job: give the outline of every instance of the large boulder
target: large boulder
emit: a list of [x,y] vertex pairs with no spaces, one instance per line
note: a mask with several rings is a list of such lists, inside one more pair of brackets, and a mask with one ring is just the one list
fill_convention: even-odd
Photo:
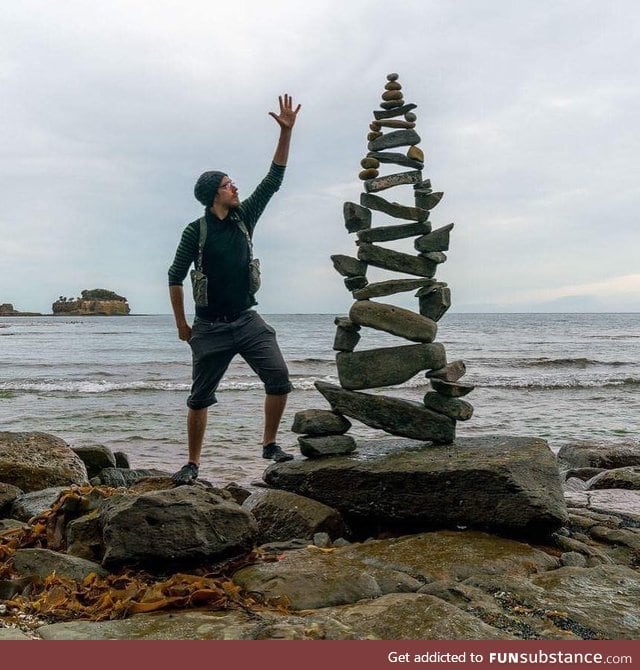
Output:
[[105,578],[109,573],[98,564],[87,560],[46,549],[36,548],[20,549],[15,552],[13,560],[15,569],[18,574],[25,577],[36,576],[43,579],[52,574],[74,580],[81,581],[92,573]]
[[319,502],[289,492],[265,489],[254,493],[243,503],[243,507],[255,517],[260,530],[259,541],[263,543],[285,541],[294,538],[306,538],[311,539],[317,532],[327,532],[331,538],[341,537],[347,534],[347,529],[339,512]]
[[585,443],[564,444],[558,452],[558,460],[561,470],[568,470],[576,468],[596,468],[611,469],[629,466],[640,466],[640,443],[602,444]]
[[630,466],[629,467],[619,468],[603,471],[587,481],[585,486],[587,490],[604,489],[621,489],[640,490],[640,467]]
[[409,530],[431,527],[469,526],[537,536],[549,534],[567,521],[567,513],[554,456],[545,441],[535,438],[500,436],[484,436],[471,438],[458,438],[452,445],[434,446],[408,440],[388,438],[359,443],[359,450],[350,455],[316,460],[298,460],[271,465],[263,475],[266,484],[312,498],[339,510],[354,530],[359,526],[395,530],[402,528]]
[[218,560],[225,557],[242,554],[253,546],[258,533],[256,521],[250,513],[236,504],[223,499],[213,491],[199,486],[184,486],[176,488],[149,492],[138,495],[123,495],[108,500],[100,513],[105,553],[101,562],[106,566],[137,565],[150,569],[180,566]]
[[84,464],[65,441],[53,435],[39,432],[0,432],[0,481],[16,486],[26,492],[35,491],[50,487],[88,484],[87,472]]
[[100,445],[86,446],[73,448],[74,453],[79,456],[85,465],[89,478],[97,476],[104,468],[116,468],[116,460],[112,451],[107,447]]
[[23,491],[17,487],[10,484],[5,484],[0,481],[0,518],[4,517],[6,513],[9,513],[11,505],[17,497],[23,493]]

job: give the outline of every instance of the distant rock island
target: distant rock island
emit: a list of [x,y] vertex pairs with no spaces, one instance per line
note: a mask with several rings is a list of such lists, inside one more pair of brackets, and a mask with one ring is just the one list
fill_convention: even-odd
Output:
[[21,312],[14,309],[13,304],[9,303],[0,304],[0,317],[5,316],[42,316],[42,314],[34,312]]
[[52,310],[54,315],[76,316],[88,316],[99,315],[104,316],[127,315],[131,312],[126,298],[106,289],[95,289],[91,290],[82,290],[80,298],[69,298],[62,296],[52,304]]

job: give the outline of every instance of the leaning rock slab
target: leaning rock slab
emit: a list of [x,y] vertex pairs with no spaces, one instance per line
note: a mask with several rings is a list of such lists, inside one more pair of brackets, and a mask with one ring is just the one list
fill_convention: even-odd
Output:
[[422,253],[447,251],[449,248],[450,234],[455,224],[452,223],[448,225],[428,233],[416,239],[414,243],[414,247],[418,252]]
[[353,390],[384,387],[403,383],[421,371],[428,369],[441,368],[446,364],[446,354],[443,345],[438,343],[431,343],[372,349],[356,352],[342,352],[337,354],[336,359],[340,383],[343,388]]
[[0,432],[0,481],[16,486],[26,492],[35,491],[50,487],[88,484],[87,472],[84,464],[65,441],[51,434],[36,432]]
[[334,411],[356,419],[374,428],[379,428],[391,434],[414,439],[427,440],[442,444],[452,442],[455,435],[455,422],[448,417],[428,409],[421,404],[387,396],[375,395],[346,390],[338,386],[322,382],[316,382],[315,386],[329,402]]
[[326,533],[332,538],[343,537],[348,531],[340,513],[336,510],[314,500],[285,491],[269,490],[263,490],[252,493],[243,504],[243,508],[252,514],[258,523],[259,531],[258,543],[278,542],[298,538],[312,539],[315,533]]
[[418,528],[464,525],[535,536],[548,535],[566,522],[568,517],[554,457],[546,442],[542,439],[506,436],[486,436],[470,438],[458,438],[452,445],[436,447],[417,442],[388,438],[359,443],[359,450],[351,455],[319,460],[295,461],[271,465],[263,475],[265,482],[272,486],[312,498],[339,510],[353,528],[359,523],[397,530],[401,527]]
[[[414,207],[408,207],[395,202],[391,202],[379,196],[373,194],[363,193],[360,198],[361,205],[370,209],[380,211],[395,218],[404,219],[419,222],[424,221],[429,217],[429,212],[420,208]],[[428,224],[423,227],[416,226],[416,235],[420,235],[424,234],[430,230],[430,225]],[[428,228],[424,233],[424,227]],[[362,239],[361,234],[357,236]]]
[[363,300],[375,297],[380,297],[422,288],[426,286],[435,287],[444,285],[433,279],[428,278],[426,279],[401,279],[378,282],[368,284],[365,288],[354,291],[352,296],[357,300]]
[[437,263],[427,258],[404,253],[363,242],[359,245],[358,254],[358,258],[362,261],[379,268],[424,277],[431,278],[435,275],[437,267]]
[[234,503],[226,501],[206,488],[195,486],[183,486],[177,488],[151,492],[138,495],[124,495],[108,501],[101,512],[101,522],[105,551],[102,562],[104,566],[139,565],[149,569],[215,560],[232,555],[240,555],[252,547],[258,531],[257,524],[249,512]]
[[349,316],[352,321],[361,326],[365,326],[384,331],[415,342],[433,342],[437,332],[437,324],[432,320],[408,310],[393,305],[365,300],[359,300],[352,305]]
[[371,211],[355,203],[345,201],[343,209],[345,224],[348,232],[351,233],[370,228],[371,224]]

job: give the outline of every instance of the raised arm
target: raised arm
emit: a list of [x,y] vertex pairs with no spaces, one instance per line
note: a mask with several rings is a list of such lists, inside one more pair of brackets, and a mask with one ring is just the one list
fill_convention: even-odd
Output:
[[299,103],[294,111],[291,95],[285,94],[279,97],[279,106],[280,110],[278,114],[274,112],[268,112],[272,116],[280,126],[280,134],[277,146],[274,154],[273,161],[276,165],[286,166],[288,158],[292,130],[296,121],[297,115],[301,108]]

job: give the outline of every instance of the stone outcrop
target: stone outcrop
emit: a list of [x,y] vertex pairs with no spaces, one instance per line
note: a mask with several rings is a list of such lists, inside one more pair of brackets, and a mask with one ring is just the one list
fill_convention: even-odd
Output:
[[0,317],[9,316],[42,316],[42,313],[30,312],[22,312],[14,309],[13,304],[9,303],[2,303],[0,306]]
[[270,466],[263,477],[269,485],[306,496],[339,510],[353,528],[363,527],[393,530],[463,525],[538,537],[547,535],[567,521],[567,514],[554,456],[545,441],[540,439],[503,436],[488,436],[472,438],[457,438],[453,444],[437,447],[428,444],[385,438],[359,443],[358,451],[351,455],[317,460],[297,460]]
[[52,304],[52,311],[54,315],[77,316],[116,316],[127,315],[131,312],[126,298],[106,289],[95,289],[91,290],[82,290],[81,297],[68,299],[62,296]]
[[49,487],[88,484],[86,466],[65,441],[55,436],[38,432],[0,432],[0,481],[16,486],[25,492],[34,491]]

